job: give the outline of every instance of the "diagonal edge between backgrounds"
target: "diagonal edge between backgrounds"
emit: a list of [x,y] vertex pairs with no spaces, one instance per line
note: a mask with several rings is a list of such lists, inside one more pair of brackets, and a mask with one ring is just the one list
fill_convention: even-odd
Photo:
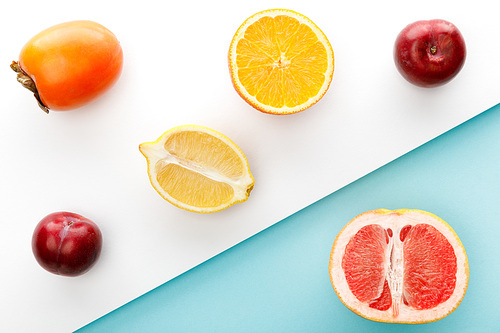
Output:
[[304,207],[268,227],[221,252],[207,259],[201,263],[165,282],[145,293],[133,299],[121,306],[107,313],[77,330],[78,331],[107,316],[118,311],[122,308],[125,307],[143,297],[154,292],[158,289],[183,277],[189,274],[192,274],[194,270],[207,263],[233,249],[240,247],[248,240],[254,238],[264,232],[291,218],[292,216],[296,215],[328,197],[329,197],[349,186],[372,174],[390,164],[394,163],[409,154],[437,140],[442,137],[447,135],[463,126],[473,120],[484,116],[488,113],[494,112],[500,110],[500,103],[457,125],[451,129],[424,143],[418,146],[404,154],[388,162],[363,176],[349,183],[335,191]]

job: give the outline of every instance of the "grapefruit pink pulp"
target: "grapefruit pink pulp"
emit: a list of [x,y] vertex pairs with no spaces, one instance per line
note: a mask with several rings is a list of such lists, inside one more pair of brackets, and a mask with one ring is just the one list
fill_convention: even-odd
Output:
[[335,291],[343,303],[354,312],[361,316],[374,321],[405,323],[424,323],[438,320],[446,316],[456,309],[465,295],[468,283],[469,271],[466,253],[457,235],[449,225],[437,216],[420,210],[394,210],[380,209],[366,212],[356,217],[343,228],[336,238],[331,251],[329,267],[331,281]]

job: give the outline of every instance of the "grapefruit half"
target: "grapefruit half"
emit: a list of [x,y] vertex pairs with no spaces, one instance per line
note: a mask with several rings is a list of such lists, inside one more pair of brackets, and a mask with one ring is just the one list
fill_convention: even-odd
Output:
[[375,321],[397,323],[425,323],[442,319],[456,309],[465,295],[469,277],[469,268],[466,252],[460,240],[454,231],[445,221],[428,212],[412,209],[389,210],[385,209],[377,209],[360,214],[348,223],[336,237],[330,254],[329,271],[332,285],[340,300],[351,310],[362,317]]

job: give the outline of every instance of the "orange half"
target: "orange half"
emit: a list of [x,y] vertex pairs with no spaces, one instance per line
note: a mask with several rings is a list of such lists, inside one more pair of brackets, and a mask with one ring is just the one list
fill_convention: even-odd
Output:
[[232,40],[229,51],[229,65],[232,81],[236,90],[242,98],[256,109],[266,113],[277,114],[290,114],[302,111],[317,103],[324,95],[328,89],[332,80],[334,69],[334,54],[331,46],[325,34],[309,19],[303,15],[287,9],[274,9],[263,11],[255,14],[246,20],[238,29]]

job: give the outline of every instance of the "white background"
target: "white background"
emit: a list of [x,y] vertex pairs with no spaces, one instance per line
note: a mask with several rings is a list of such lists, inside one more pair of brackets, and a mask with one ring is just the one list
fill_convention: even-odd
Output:
[[[1,38],[0,65],[1,116],[0,123],[0,227],[0,332],[66,332],[77,329],[258,232],[498,103],[500,88],[500,27],[493,1],[477,1],[462,7],[455,1],[259,1],[158,2],[148,1],[115,3],[91,0],[82,2],[28,0],[15,6],[4,3],[0,11]],[[271,8],[288,8],[306,15],[322,29],[333,46],[336,66],[333,81],[328,92],[318,104],[300,114],[277,116],[260,113],[245,103],[233,89],[228,72],[227,53],[233,35],[244,20],[258,11]],[[76,19],[89,19],[102,24],[115,33],[124,50],[124,68],[121,78],[112,90],[97,102],[76,111],[43,113],[29,92],[21,87],[9,66],[29,38],[49,26]],[[148,182],[145,160],[137,148],[141,142],[154,140],[171,127],[190,123],[208,126],[227,135],[245,152],[256,181],[255,187],[248,201],[215,214],[201,215],[180,210],[161,199]],[[414,20],[445,18],[459,27],[468,46],[468,56],[462,72],[451,83],[439,88],[427,89],[411,86],[396,72],[392,56],[393,43],[400,30]],[[90,272],[80,277],[68,278],[52,275],[38,266],[31,252],[31,238],[34,227],[46,214],[62,210],[74,212],[96,221],[103,233],[104,243],[101,259]]]

